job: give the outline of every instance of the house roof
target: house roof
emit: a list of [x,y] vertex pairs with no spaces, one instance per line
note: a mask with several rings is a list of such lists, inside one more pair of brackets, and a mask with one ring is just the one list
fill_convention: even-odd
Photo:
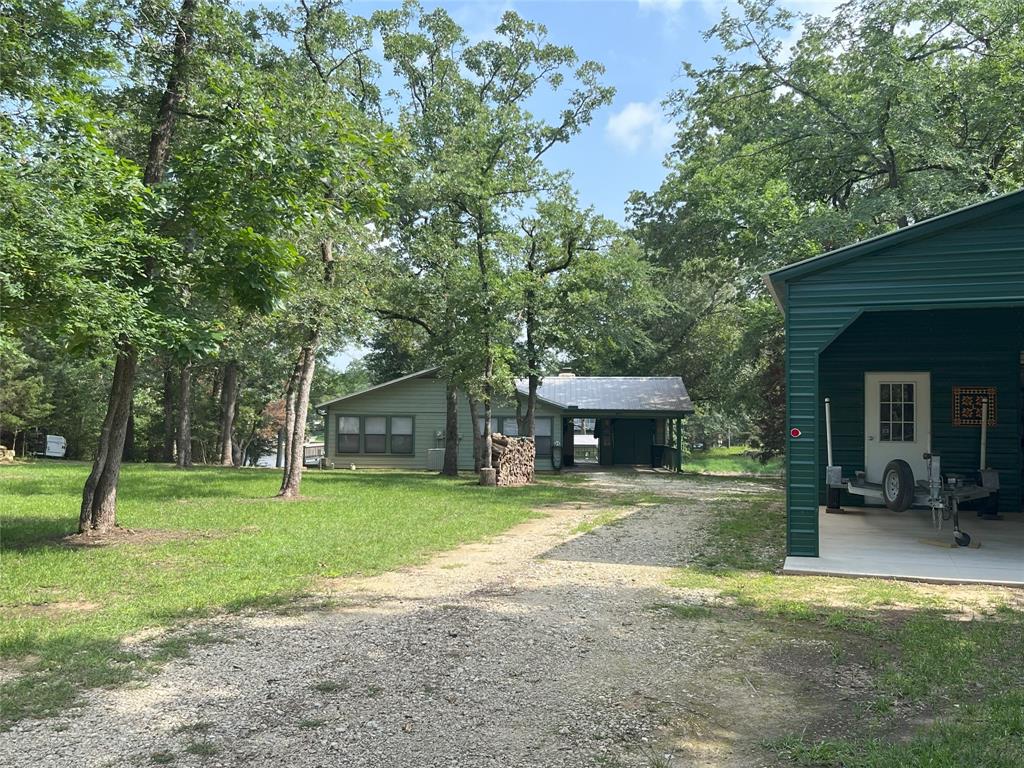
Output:
[[[608,377],[552,376],[544,379],[538,390],[538,398],[555,407],[583,411],[613,411],[689,413],[693,411],[692,402],[680,377]],[[528,383],[523,379],[517,382],[517,391],[524,395],[528,393]]]
[[440,368],[432,367],[403,376],[350,394],[339,396],[316,405],[315,410],[371,392],[384,389],[399,383],[418,378],[428,378],[434,376]]
[[[538,391],[538,400],[561,410],[655,412],[689,413],[693,411],[692,403],[680,377],[601,377],[554,376],[543,379]],[[410,380],[435,376],[440,368],[434,367],[412,373],[351,394],[340,396],[315,405],[319,409]],[[528,381],[521,380],[516,383],[518,394],[528,395]]]
[[947,229],[978,219],[984,218],[1008,209],[1024,205],[1024,188],[918,222],[914,224],[800,261],[767,273],[764,277],[765,283],[780,308],[785,311],[785,293],[783,289],[785,283],[810,273],[831,268],[852,259],[875,253],[885,248],[932,236]]

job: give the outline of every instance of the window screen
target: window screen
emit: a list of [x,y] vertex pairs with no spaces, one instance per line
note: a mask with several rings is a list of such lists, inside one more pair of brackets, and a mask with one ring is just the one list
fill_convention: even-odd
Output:
[[915,438],[915,385],[911,383],[881,383],[880,391],[879,440],[886,442],[913,442]]
[[353,416],[339,416],[338,421],[337,448],[337,453],[359,453],[359,417]]
[[[498,417],[491,417],[491,434],[495,433],[499,431],[498,426]],[[478,418],[478,425],[477,423],[478,434],[483,435],[484,427],[484,423],[485,423],[483,418]]]
[[364,418],[364,451],[367,453],[386,453],[387,418],[382,416],[368,416]]
[[414,452],[413,441],[413,418],[406,416],[395,416],[391,418],[391,452],[397,454],[411,454]]
[[512,417],[504,417],[502,421],[501,431],[504,436],[518,436],[518,424],[516,418]]
[[535,434],[536,456],[549,457],[552,455],[552,418],[537,418],[535,421]]

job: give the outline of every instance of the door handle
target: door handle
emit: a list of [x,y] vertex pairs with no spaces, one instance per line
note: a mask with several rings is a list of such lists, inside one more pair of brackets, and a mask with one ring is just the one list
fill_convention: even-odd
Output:
[[867,438],[870,441],[874,441],[874,436],[869,435]]

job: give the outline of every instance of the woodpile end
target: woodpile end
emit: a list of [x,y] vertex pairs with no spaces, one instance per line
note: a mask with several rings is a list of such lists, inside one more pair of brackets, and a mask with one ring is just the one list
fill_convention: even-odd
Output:
[[536,447],[534,439],[530,437],[509,437],[497,433],[492,435],[492,465],[496,470],[496,485],[505,487],[526,485],[533,482],[534,478]]

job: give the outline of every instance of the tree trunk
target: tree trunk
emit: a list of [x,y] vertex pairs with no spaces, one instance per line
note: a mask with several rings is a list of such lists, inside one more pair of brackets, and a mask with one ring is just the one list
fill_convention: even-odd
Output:
[[475,397],[470,396],[468,399],[472,429],[473,440],[474,472],[478,474],[482,465],[482,447],[483,443],[482,434],[479,425],[479,403]]
[[163,395],[162,399],[163,417],[163,442],[161,460],[170,463],[175,461],[175,379],[170,362],[166,362],[163,369]]
[[[296,367],[298,374],[292,393],[293,403],[291,410],[291,430],[286,451],[287,463],[283,476],[279,497],[292,498],[299,496],[304,459],[303,453],[309,404],[309,398],[320,340],[320,325],[315,321],[308,335],[306,344],[301,348]],[[333,286],[335,274],[335,263],[333,255],[333,240],[325,239],[320,245],[322,262],[324,267],[324,284],[328,287]],[[329,311],[328,307],[320,307],[319,312]]]
[[128,419],[126,429],[126,434],[122,454],[122,461],[130,462],[134,461],[135,443],[134,400],[129,401]]
[[493,357],[488,353],[484,373],[483,422],[482,467],[488,469],[492,468],[492,436],[491,427],[493,392],[492,378],[493,374]]
[[[79,527],[80,533],[87,530],[108,531],[116,525],[116,492],[137,366],[138,350],[126,341],[119,346],[111,390],[96,458],[83,490]],[[190,41],[196,0],[182,0],[169,73],[151,134],[143,179],[144,185],[153,186],[162,181],[169,155],[177,117],[177,109],[185,90]],[[153,259],[147,258],[145,265],[146,280],[152,280],[157,271]]]
[[179,400],[177,437],[178,451],[176,464],[178,468],[191,467],[193,463],[192,458],[191,433],[191,362],[186,362],[181,365],[179,383]]
[[527,406],[525,418],[526,423],[524,432],[525,436],[531,437],[535,436],[537,394],[539,386],[540,378],[536,373],[530,372],[528,379],[528,391]]
[[134,384],[137,368],[137,351],[131,344],[124,344],[118,352],[106,413],[92,470],[85,484],[80,512],[79,533],[94,531],[102,533],[110,530],[116,525],[116,494]]
[[283,459],[282,467],[287,471],[291,448],[291,441],[294,427],[295,409],[295,394],[301,367],[301,359],[295,365],[286,385],[284,396],[285,412]]
[[[519,424],[520,434],[531,437],[535,435],[535,415],[539,377],[538,373],[539,365],[538,354],[536,342],[536,293],[531,287],[526,290],[526,301],[525,324],[528,376],[528,394],[526,412],[523,422]],[[534,269],[533,252],[532,252],[527,265],[532,274]]]
[[154,186],[162,181],[170,154],[171,144],[177,119],[179,106],[185,91],[189,50],[196,0],[183,0],[179,14],[171,64],[168,74],[168,79],[163,93],[149,141],[147,163],[142,181],[148,186]]
[[235,466],[233,447],[233,432],[236,409],[238,386],[238,365],[236,360],[230,360],[224,367],[221,391],[221,413],[220,436],[221,452],[220,463],[224,466]]
[[447,476],[454,477],[458,476],[458,448],[459,444],[458,427],[458,390],[456,384],[452,381],[448,381],[446,387],[446,416],[444,458],[441,474]]
[[299,496],[304,459],[303,453],[310,392],[316,361],[316,351],[319,341],[319,334],[314,331],[306,345],[302,347],[299,357],[299,367],[300,371],[293,396],[293,414],[291,420],[291,433],[288,440],[286,465],[278,497],[293,498]]

